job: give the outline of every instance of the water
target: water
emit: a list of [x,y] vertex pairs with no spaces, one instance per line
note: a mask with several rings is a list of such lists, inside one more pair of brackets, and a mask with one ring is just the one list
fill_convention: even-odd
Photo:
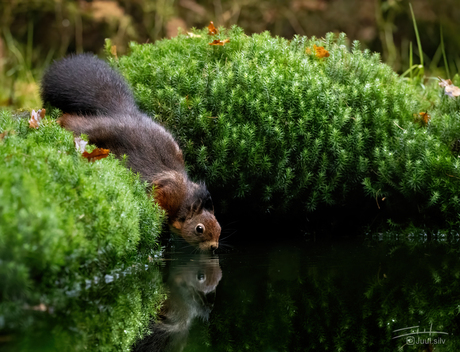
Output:
[[[0,316],[0,350],[45,351],[59,350],[196,351],[262,351],[266,352],[295,351],[430,351],[434,347],[439,351],[454,351],[460,348],[460,265],[458,244],[422,239],[385,240],[356,238],[330,241],[268,241],[256,244],[242,244],[215,255],[181,253],[178,249],[165,255],[159,263],[140,264],[121,276],[111,275],[69,294],[63,294],[57,306],[27,307],[28,316],[19,324],[28,327],[19,334]],[[153,299],[153,292],[168,293],[158,317],[153,321],[151,316],[160,302]],[[132,341],[147,328],[150,334],[131,348]]]
[[[182,326],[183,330],[170,335],[170,346],[166,343],[161,351],[326,351],[364,351],[427,350],[435,346],[437,350],[454,351],[460,346],[458,336],[460,325],[460,264],[457,251],[448,244],[407,241],[349,240],[351,239],[320,242],[260,243],[254,246],[245,245],[213,258],[193,258],[176,253],[170,263],[169,288],[172,292],[179,287],[184,293],[181,305],[188,305],[189,313],[182,316],[187,323]],[[205,295],[199,296],[198,278],[203,278],[202,273],[209,273],[203,286]],[[208,294],[214,286],[215,292]]]

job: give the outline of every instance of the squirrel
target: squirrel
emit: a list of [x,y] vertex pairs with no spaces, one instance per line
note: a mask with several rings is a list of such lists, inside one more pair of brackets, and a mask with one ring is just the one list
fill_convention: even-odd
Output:
[[204,251],[213,251],[218,248],[221,228],[215,217],[212,198],[204,183],[196,183],[190,180],[186,172],[182,151],[170,132],[140,111],[136,104],[132,93],[125,79],[104,61],[90,54],[79,54],[70,56],[54,62],[45,72],[41,82],[41,93],[42,101],[60,109],[64,114],[58,119],[58,123],[78,136],[84,134],[88,136],[90,143],[102,148],[108,149],[119,158],[127,155],[127,166],[140,175],[141,179],[147,182],[155,200],[167,213],[170,229],[181,236],[189,243]]

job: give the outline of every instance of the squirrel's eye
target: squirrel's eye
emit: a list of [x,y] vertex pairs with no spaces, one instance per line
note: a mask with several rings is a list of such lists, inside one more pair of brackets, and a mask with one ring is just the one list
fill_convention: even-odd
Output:
[[205,228],[204,225],[200,224],[199,223],[196,227],[196,232],[201,234],[204,233]]
[[205,280],[206,279],[206,275],[202,272],[201,271],[197,273],[197,280],[201,282]]

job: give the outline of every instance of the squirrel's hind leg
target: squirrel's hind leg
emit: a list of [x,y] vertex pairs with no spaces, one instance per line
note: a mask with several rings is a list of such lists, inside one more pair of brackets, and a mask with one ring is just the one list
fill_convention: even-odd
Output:
[[117,121],[110,117],[102,116],[86,117],[81,115],[64,113],[57,121],[60,126],[75,133],[73,134],[78,137],[82,134],[87,135],[91,144],[94,144],[98,147],[111,149],[111,151],[117,154],[119,150],[112,150],[120,139],[120,132],[118,128],[115,128]]
[[88,124],[88,119],[83,116],[75,114],[71,114],[65,113],[56,122],[62,127],[70,131],[73,131],[76,136],[83,134],[87,134],[91,128],[91,124]]

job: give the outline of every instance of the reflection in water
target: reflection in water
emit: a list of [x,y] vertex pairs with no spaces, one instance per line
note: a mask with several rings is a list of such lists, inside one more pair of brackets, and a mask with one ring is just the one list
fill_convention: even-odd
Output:
[[[459,242],[425,241],[418,243],[412,240],[384,241],[383,240],[284,243],[267,241],[251,248],[248,244],[219,256],[201,255],[166,258],[162,267],[145,260],[134,266],[124,267],[89,283],[80,281],[59,282],[54,290],[37,302],[0,302],[0,351],[44,351],[127,351],[134,345],[134,351],[150,352],[279,351],[419,351],[460,351],[460,251]],[[161,314],[153,321],[152,316],[161,304]],[[168,292],[166,301],[162,301],[164,292]]]
[[143,336],[149,322],[158,310],[164,296],[159,265],[154,262],[148,262],[146,258],[136,263],[119,267],[108,274],[101,273],[90,279],[71,279],[63,275],[55,285],[46,292],[42,292],[40,301],[28,301],[20,297],[4,301],[0,300],[0,351],[5,352],[40,352],[63,351],[77,352],[82,351],[127,351],[134,342]]
[[135,346],[134,351],[150,352],[159,351],[177,352],[183,350],[187,343],[190,328],[195,319],[199,318],[203,321],[207,321],[214,304],[217,286],[222,277],[222,273],[219,263],[218,257],[207,254],[188,255],[177,260],[171,261],[169,274],[166,285],[168,296],[160,312],[160,320],[152,322],[149,335]]
[[460,351],[460,319],[459,308],[460,286],[460,266],[458,244],[446,243],[381,242],[377,241],[360,242],[347,240],[320,243],[262,244],[250,249],[246,245],[237,252],[219,255],[225,278],[219,285],[219,290],[209,322],[193,324],[184,352],[249,351],[389,351],[430,351],[433,347],[437,351]]

